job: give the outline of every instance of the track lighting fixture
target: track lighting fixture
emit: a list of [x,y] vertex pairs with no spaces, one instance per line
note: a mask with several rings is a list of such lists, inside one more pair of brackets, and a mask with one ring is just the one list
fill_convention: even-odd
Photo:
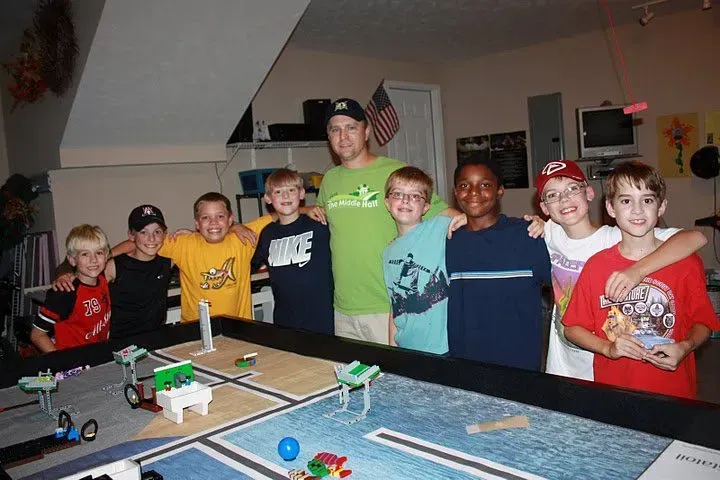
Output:
[[647,26],[647,24],[651,21],[655,14],[654,13],[649,11],[649,9],[646,5],[644,8],[644,15],[639,18],[639,22],[642,27]]
[[632,9],[643,9],[643,14],[638,20],[641,26],[645,26],[655,17],[655,13],[650,11],[649,8],[650,6],[659,4],[667,2],[669,0],[652,0],[638,5],[632,6]]

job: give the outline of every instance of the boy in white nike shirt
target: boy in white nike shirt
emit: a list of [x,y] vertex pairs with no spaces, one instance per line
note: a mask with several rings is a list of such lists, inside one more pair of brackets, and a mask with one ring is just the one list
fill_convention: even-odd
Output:
[[[555,303],[551,322],[546,373],[589,380],[593,380],[593,353],[580,348],[565,339],[561,321],[571,297],[574,286],[586,261],[597,252],[611,247],[621,241],[621,233],[618,228],[605,225],[598,227],[592,224],[589,217],[589,206],[596,194],[580,168],[573,160],[550,161],[537,176],[536,186],[542,212],[550,217],[544,228],[545,239],[550,256]],[[654,252],[623,271],[613,273],[606,284],[605,293],[608,298],[618,300],[622,298],[647,275],[691,255],[707,243],[705,236],[698,231],[680,231],[674,228],[664,229],[655,228],[655,236],[666,242]]]

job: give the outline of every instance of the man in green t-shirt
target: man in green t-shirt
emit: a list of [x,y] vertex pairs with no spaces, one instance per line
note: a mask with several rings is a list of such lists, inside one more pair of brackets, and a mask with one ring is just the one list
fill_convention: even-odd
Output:
[[[335,287],[334,302],[336,335],[379,343],[388,344],[389,301],[382,270],[382,251],[397,235],[396,226],[383,201],[386,180],[391,173],[406,165],[400,161],[372,154],[367,148],[371,130],[362,107],[357,101],[342,97],[328,107],[325,119],[330,145],[342,163],[327,172],[323,179],[315,208],[308,209],[307,214],[315,220],[329,224],[332,264]],[[426,218],[442,213],[455,212],[434,194]]]

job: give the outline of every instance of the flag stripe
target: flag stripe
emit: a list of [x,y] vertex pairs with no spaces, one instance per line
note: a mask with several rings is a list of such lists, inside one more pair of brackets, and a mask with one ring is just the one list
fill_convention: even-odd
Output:
[[365,113],[373,127],[376,138],[381,146],[389,142],[399,129],[400,125],[398,116],[384,88],[382,82],[376,90],[366,108]]

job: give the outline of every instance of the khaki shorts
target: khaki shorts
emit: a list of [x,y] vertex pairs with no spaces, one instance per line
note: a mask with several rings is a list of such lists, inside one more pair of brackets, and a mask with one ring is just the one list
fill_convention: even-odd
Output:
[[356,339],[385,345],[389,344],[389,313],[349,315],[334,311],[335,335],[342,337]]

